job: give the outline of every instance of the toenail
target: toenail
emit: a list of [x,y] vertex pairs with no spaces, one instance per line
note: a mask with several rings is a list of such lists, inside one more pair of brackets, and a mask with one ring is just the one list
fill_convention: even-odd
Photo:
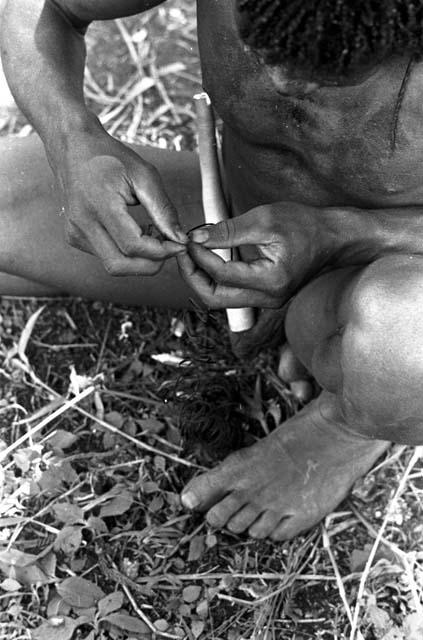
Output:
[[181,499],[183,506],[189,509],[194,509],[199,505],[199,501],[197,497],[194,493],[190,492],[187,492],[182,494]]

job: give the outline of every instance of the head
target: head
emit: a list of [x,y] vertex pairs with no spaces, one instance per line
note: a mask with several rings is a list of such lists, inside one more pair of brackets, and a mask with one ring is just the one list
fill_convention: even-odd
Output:
[[423,55],[423,0],[237,0],[240,35],[244,42],[259,55],[265,64],[274,69],[283,68],[291,77],[307,79],[319,83],[336,84],[340,81],[354,81],[367,74],[389,56],[397,54],[417,58]]

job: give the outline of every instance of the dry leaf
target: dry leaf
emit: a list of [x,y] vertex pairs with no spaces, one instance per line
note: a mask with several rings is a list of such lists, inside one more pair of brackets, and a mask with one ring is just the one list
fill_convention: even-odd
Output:
[[26,324],[21,334],[18,344],[18,354],[25,363],[27,361],[26,354],[25,354],[28,343],[31,336],[36,323],[39,317],[45,308],[45,306],[42,306],[35,312],[31,315]]
[[423,616],[416,612],[415,612],[408,615],[405,619],[403,625],[404,635],[407,640],[422,640],[423,636]]
[[0,584],[0,588],[8,592],[15,592],[21,589],[22,585],[16,580],[12,578],[5,578]]

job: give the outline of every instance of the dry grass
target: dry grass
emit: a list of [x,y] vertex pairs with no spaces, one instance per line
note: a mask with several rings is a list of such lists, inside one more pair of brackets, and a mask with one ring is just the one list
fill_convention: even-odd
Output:
[[[211,461],[200,444],[193,452],[184,447],[179,416],[187,420],[188,398],[203,421],[213,397],[204,395],[206,389],[226,390],[220,411],[239,426],[232,444],[262,434],[297,409],[291,395],[274,375],[275,353],[262,353],[248,368],[231,356],[224,334],[224,317],[130,309],[78,300],[2,300],[0,308],[1,367],[0,426],[1,487],[0,558],[0,638],[6,640],[135,637],[282,640],[328,639],[333,640],[416,640],[422,637],[423,554],[421,549],[423,477],[421,451],[394,447],[383,463],[357,484],[349,500],[321,526],[291,542],[276,545],[209,529],[201,517],[188,515],[180,508],[178,493],[188,478]],[[193,2],[175,0],[144,16],[92,27],[88,38],[90,53],[86,84],[89,101],[110,131],[124,140],[179,149],[195,146],[191,96],[199,87]],[[2,121],[2,133],[29,134],[28,126],[19,114]],[[151,357],[164,352],[192,362],[186,369],[159,363]],[[182,337],[175,330],[175,319],[182,323]],[[217,433],[216,452],[224,453]],[[33,315],[44,303],[45,307],[37,318]]]

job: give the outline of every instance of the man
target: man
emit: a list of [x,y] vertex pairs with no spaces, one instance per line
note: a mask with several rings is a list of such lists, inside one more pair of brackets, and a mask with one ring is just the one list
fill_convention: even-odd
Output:
[[[66,293],[136,305],[186,306],[192,292],[209,307],[250,306],[274,310],[286,308],[285,332],[292,352],[324,388],[319,398],[254,446],[231,455],[217,468],[192,480],[181,495],[185,507],[206,511],[209,523],[258,538],[287,539],[315,524],[341,501],[355,480],[366,472],[392,441],[415,445],[423,443],[423,216],[423,116],[420,97],[423,89],[422,40],[423,2],[404,0],[376,3],[366,0],[198,0],[198,28],[204,85],[224,123],[224,171],[234,217],[230,222],[186,233],[201,222],[199,177],[196,156],[127,147],[107,135],[83,100],[84,33],[90,21],[132,15],[161,3],[157,0],[11,0],[5,12],[2,37],[3,61],[14,96],[40,135],[52,172],[38,139],[1,141],[0,290],[4,293]],[[225,264],[209,249],[249,245],[243,262]],[[265,311],[250,335],[265,337]],[[142,234],[141,227],[147,220],[162,236]]]

